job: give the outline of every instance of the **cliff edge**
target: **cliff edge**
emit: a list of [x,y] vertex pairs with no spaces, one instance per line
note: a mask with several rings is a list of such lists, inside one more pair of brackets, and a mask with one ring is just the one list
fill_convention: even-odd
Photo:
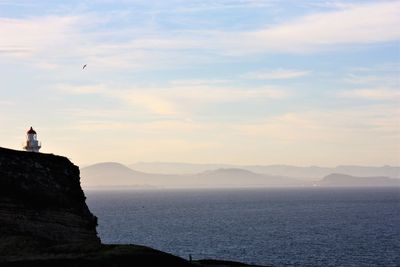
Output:
[[56,253],[60,251],[67,251],[71,252],[93,250],[99,247],[100,241],[96,234],[97,219],[89,210],[85,202],[85,197],[80,185],[79,168],[71,163],[67,158],[48,154],[24,152],[0,148],[0,259],[15,256],[32,254],[37,255],[47,253]]

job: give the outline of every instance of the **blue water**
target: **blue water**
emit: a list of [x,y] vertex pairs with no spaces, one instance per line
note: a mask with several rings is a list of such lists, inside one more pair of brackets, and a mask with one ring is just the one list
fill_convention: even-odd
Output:
[[194,259],[206,258],[227,259],[245,262],[283,267],[291,266],[314,267],[322,266],[365,267],[371,266],[400,267],[400,189],[302,189],[240,189],[212,190],[147,190],[125,191],[86,191],[89,208],[99,219],[98,231],[103,243],[132,243],[150,246],[186,258],[191,254]]

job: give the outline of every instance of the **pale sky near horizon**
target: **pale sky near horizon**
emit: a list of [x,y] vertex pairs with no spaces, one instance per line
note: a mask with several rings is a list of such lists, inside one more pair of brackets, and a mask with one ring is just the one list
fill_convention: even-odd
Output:
[[105,161],[128,163],[140,161],[157,161],[203,163],[319,165],[330,166],[345,164],[370,165],[400,165],[400,1],[356,1],[196,0],[148,1],[140,0],[44,1],[0,0],[0,146],[20,150],[29,126],[34,127],[43,146],[42,152],[68,156],[75,164],[88,164]]

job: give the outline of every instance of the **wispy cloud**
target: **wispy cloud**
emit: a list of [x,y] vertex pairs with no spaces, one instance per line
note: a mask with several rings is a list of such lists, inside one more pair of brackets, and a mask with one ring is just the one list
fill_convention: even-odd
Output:
[[0,49],[4,53],[8,52],[10,55],[23,56],[31,56],[37,53],[47,51],[49,48],[68,43],[68,40],[74,32],[74,28],[78,26],[80,21],[78,17],[68,17],[50,16],[48,17],[40,17],[25,19],[12,19],[0,18],[0,36],[4,36],[0,40]]
[[[140,150],[140,158],[144,159],[143,155],[147,155],[146,149],[150,148],[155,153],[162,153],[162,160],[175,155],[179,161],[183,158],[187,160],[200,159],[214,161],[233,162],[237,161],[237,155],[246,155],[245,160],[250,160],[254,165],[253,159],[257,159],[261,162],[295,162],[302,164],[309,164],[317,161],[321,164],[332,162],[338,163],[342,162],[359,163],[365,162],[365,151],[369,151],[368,161],[373,162],[398,162],[398,145],[400,141],[398,116],[400,116],[400,111],[398,107],[383,105],[378,105],[370,107],[349,108],[327,112],[322,110],[291,112],[268,116],[262,119],[250,119],[246,121],[226,121],[225,122],[167,119],[161,119],[143,122],[120,121],[112,122],[97,120],[76,121],[73,127],[76,131],[92,133],[100,131],[115,136],[114,132],[135,136],[133,141],[122,143],[119,147],[120,140],[112,140],[112,146],[122,149],[128,145],[133,147],[138,146],[136,151]],[[198,153],[191,153],[194,147],[198,148]],[[185,151],[181,154],[177,155],[174,151]],[[170,146],[165,144],[173,144],[177,147]]]
[[400,80],[400,75],[399,77],[400,69],[400,63],[387,63],[376,66],[370,66],[361,68],[357,68],[349,70],[350,72],[344,80],[346,82],[350,84],[356,85],[380,87],[384,87],[391,90],[396,90],[399,88]]
[[270,50],[274,51],[289,52],[309,52],[329,48],[340,45],[381,43],[399,40],[400,36],[400,31],[398,27],[400,23],[400,18],[397,11],[400,9],[400,1],[389,1],[387,2],[376,2],[372,4],[363,4],[344,6],[342,10],[308,15],[279,25],[270,26],[265,29],[250,33],[250,38],[255,38],[251,41],[258,41],[259,46],[258,49],[266,51]]
[[7,101],[0,100],[0,106],[15,106],[16,104],[16,102],[12,101],[5,100]]
[[[59,16],[33,17],[21,19],[10,19],[0,18],[0,36],[8,36],[0,39],[0,56],[23,57],[27,58],[35,56],[35,63],[39,66],[54,66],[65,60],[83,60],[93,63],[99,68],[139,68],[167,66],[179,66],[179,64],[200,64],[234,56],[262,53],[301,53],[319,51],[326,49],[335,49],[343,45],[383,43],[400,39],[400,18],[397,13],[400,8],[400,1],[387,1],[364,4],[345,5],[328,12],[315,13],[283,22],[261,26],[243,31],[231,31],[220,29],[199,28],[196,24],[188,25],[185,30],[173,29],[168,30],[151,27],[144,29],[134,25],[122,27],[117,30],[102,26],[106,24],[118,23],[118,17],[108,17],[106,23],[100,14],[92,13],[73,16]],[[276,72],[254,73],[254,78],[263,79],[279,79],[300,77],[308,73],[294,70],[277,70]],[[240,1],[215,4],[216,9],[225,6],[268,5],[268,2],[253,1],[249,3]],[[46,64],[39,64],[45,60]]]
[[374,100],[397,101],[400,99],[400,75],[399,77],[400,69],[400,65],[397,63],[384,63],[386,64],[375,65],[359,68],[355,68],[348,70],[351,72],[342,80],[350,87],[346,90],[338,90],[336,95],[342,98],[348,98],[361,99]]
[[32,7],[36,5],[34,3],[30,3],[24,2],[25,3],[14,1],[0,1],[0,5],[7,6],[17,6],[22,7],[20,6],[27,7]]
[[195,2],[190,5],[191,6],[178,8],[173,11],[178,12],[197,12],[214,10],[227,9],[234,9],[255,8],[270,7],[276,4],[276,0],[249,0],[245,1],[239,0],[232,0],[228,1],[224,0],[222,1],[207,1]]
[[400,70],[400,62],[388,62],[377,65],[367,66],[357,67],[353,67],[349,69],[351,72],[364,73],[389,73],[394,72],[398,73]]
[[[400,19],[396,12],[400,7],[400,2],[395,1],[375,2],[366,4],[340,5],[333,11],[320,12],[300,17],[284,22],[262,26],[257,29],[242,31],[231,31],[203,29],[195,29],[191,30],[162,32],[154,31],[144,36],[137,36],[133,42],[124,42],[128,49],[154,49],[165,52],[171,52],[183,49],[201,54],[204,58],[209,51],[221,56],[238,56],[261,53],[309,53],[329,49],[336,49],[348,45],[371,44],[395,41],[400,39],[400,32],[397,27],[400,23]],[[116,44],[116,47],[122,48],[120,44]]]
[[251,72],[247,73],[242,76],[243,78],[261,80],[273,80],[286,79],[290,79],[302,77],[306,76],[310,74],[310,71],[304,70],[282,69],[279,69],[275,70],[263,70]]
[[155,134],[159,135],[161,133],[166,134],[170,134],[195,133],[201,131],[208,131],[215,125],[211,123],[205,123],[195,122],[187,120],[158,120],[146,122],[138,122],[124,121],[126,122],[105,121],[93,119],[94,120],[79,120],[74,123],[71,127],[77,130],[84,131],[92,132],[100,130],[115,131],[119,131],[123,130],[128,131],[135,131],[142,134]]
[[349,90],[337,93],[339,97],[348,98],[356,98],[374,100],[391,100],[396,101],[400,100],[400,90],[393,90],[382,88],[376,88],[372,89],[361,89]]
[[321,141],[330,143],[331,142],[358,143],[357,138],[367,139],[376,137],[378,135],[394,140],[400,140],[399,130],[399,122],[400,111],[399,107],[376,105],[368,107],[348,108],[336,111],[324,112],[320,110],[293,113],[293,112],[276,115],[251,123],[244,123],[237,127],[236,131],[239,131],[248,136],[259,137],[263,136],[271,138],[278,141],[288,142]]
[[[353,1],[290,1],[292,5],[275,0],[221,0],[189,1],[99,0],[64,3],[0,0],[3,15],[0,19],[0,67],[2,71],[0,94],[0,119],[7,127],[0,135],[4,141],[20,134],[28,120],[42,129],[47,151],[78,156],[83,161],[99,159],[90,151],[97,150],[104,160],[118,160],[113,156],[121,152],[121,160],[169,160],[268,162],[287,163],[301,161],[306,164],[339,163],[359,159],[363,163],[397,163],[399,136],[399,110],[395,107],[400,99],[396,47],[400,37],[400,1],[357,0]],[[14,6],[31,2],[34,8]],[[393,63],[383,66],[390,57]],[[89,67],[83,71],[82,64]],[[99,143],[104,146],[100,152]]]
[[134,87],[120,88],[113,86],[101,85],[83,86],[63,85],[57,86],[61,92],[71,94],[96,94],[116,99],[120,101],[136,107],[140,107],[152,113],[160,115],[176,115],[189,107],[193,105],[204,103],[239,103],[249,101],[258,101],[264,99],[280,99],[289,97],[292,94],[286,89],[278,87],[261,87],[249,89],[232,86],[225,84],[219,84],[196,81],[175,81],[162,87],[144,87],[136,88]]

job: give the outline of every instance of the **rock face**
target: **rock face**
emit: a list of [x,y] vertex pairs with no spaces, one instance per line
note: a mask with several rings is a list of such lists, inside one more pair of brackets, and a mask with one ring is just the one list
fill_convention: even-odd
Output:
[[0,259],[22,255],[37,255],[51,253],[96,250],[101,244],[96,232],[97,219],[89,210],[85,202],[85,197],[80,185],[79,168],[71,163],[68,158],[47,154],[18,151],[0,148]]

